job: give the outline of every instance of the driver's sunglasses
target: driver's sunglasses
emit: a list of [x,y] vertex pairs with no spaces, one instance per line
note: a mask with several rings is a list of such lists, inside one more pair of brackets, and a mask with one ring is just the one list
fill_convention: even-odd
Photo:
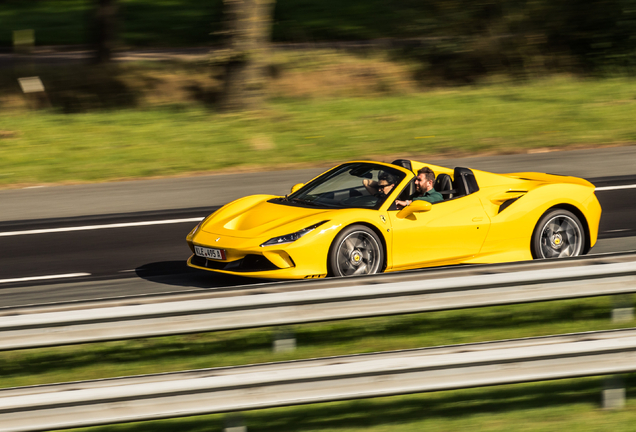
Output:
[[378,184],[378,188],[385,188],[390,186],[394,186],[391,184]]

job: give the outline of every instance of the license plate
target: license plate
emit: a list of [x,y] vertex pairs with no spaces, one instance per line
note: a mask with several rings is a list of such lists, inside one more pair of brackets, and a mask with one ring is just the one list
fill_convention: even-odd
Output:
[[226,258],[225,251],[221,249],[216,249],[203,247],[194,245],[195,253],[198,256],[212,259],[223,260]]

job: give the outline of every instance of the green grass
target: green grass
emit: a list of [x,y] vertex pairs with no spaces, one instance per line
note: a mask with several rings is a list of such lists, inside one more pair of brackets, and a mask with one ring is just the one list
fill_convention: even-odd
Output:
[[[318,432],[409,432],[432,431],[440,432],[475,431],[507,432],[512,431],[606,431],[631,432],[636,421],[636,404],[630,399],[625,409],[617,411],[604,411],[599,408],[600,394],[603,385],[600,377],[574,380],[500,386],[496,387],[379,398],[346,402],[318,404],[296,407],[262,410],[244,413],[240,416],[248,431],[268,432],[289,431]],[[223,414],[205,416],[81,429],[82,431],[101,432],[177,431],[188,432],[222,431],[225,423]],[[636,375],[631,375],[626,382],[628,394],[636,392]]]
[[223,114],[196,104],[150,108],[143,110],[126,109],[76,114],[63,114],[52,111],[38,112],[5,111],[0,121],[0,185],[70,182],[92,182],[116,179],[174,175],[195,172],[209,172],[232,167],[268,168],[304,164],[326,164],[360,158],[390,159],[397,156],[417,156],[425,159],[440,154],[457,154],[526,152],[530,149],[633,144],[636,140],[636,127],[632,117],[636,106],[636,82],[626,79],[584,80],[562,77],[521,84],[493,84],[470,88],[433,90],[411,94],[376,97],[316,98],[280,98],[270,101],[263,111],[232,114]]
[[[299,349],[290,353],[272,353],[271,346],[274,328],[201,334],[8,352],[0,353],[0,386],[6,387],[224,366],[464,343],[616,328],[622,327],[610,321],[611,298],[596,298],[399,316],[302,325],[294,327]],[[520,422],[522,430],[600,430],[604,422],[611,422],[626,430],[636,416],[632,409],[610,414],[599,411],[601,385],[598,378],[505,386],[336,403],[251,412],[246,418],[250,430],[357,431],[414,430],[458,430],[472,424],[479,430],[502,430]],[[221,429],[222,415],[98,428],[94,430],[170,430],[197,431]],[[636,376],[629,376],[627,397],[632,397],[636,388]],[[621,326],[632,326],[633,321]]]

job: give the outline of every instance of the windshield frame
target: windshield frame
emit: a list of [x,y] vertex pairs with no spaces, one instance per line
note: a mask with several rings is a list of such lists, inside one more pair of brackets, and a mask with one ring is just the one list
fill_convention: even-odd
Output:
[[[404,182],[408,182],[414,176],[411,171],[398,166],[370,161],[353,161],[344,163],[333,168],[320,175],[309,182],[296,191],[284,197],[276,198],[269,201],[272,203],[309,208],[334,210],[358,208],[361,209],[378,210],[388,203],[389,206],[403,187]],[[329,205],[325,202],[315,202],[306,199],[310,192],[329,181],[355,169],[359,169],[364,171],[365,167],[368,175],[371,171],[386,172],[395,175],[397,180],[393,188],[388,195],[383,198],[377,198],[377,202],[371,205],[367,202],[374,196],[365,191],[362,181],[366,176],[359,176],[360,182],[356,189],[362,190],[366,203],[362,204],[360,203],[356,204],[354,199],[351,204],[343,205]],[[344,191],[353,187],[347,187],[333,191],[334,193]]]

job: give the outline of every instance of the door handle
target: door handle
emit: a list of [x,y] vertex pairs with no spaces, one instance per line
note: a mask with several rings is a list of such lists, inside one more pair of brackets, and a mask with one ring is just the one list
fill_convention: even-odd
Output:
[[471,220],[474,222],[478,222],[483,221],[483,217],[475,217]]

